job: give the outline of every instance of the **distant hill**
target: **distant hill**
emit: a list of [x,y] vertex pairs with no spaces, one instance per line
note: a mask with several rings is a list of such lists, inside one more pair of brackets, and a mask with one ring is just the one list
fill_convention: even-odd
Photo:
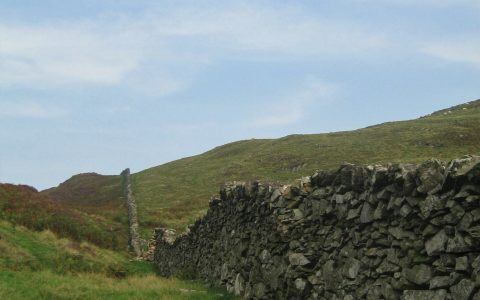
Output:
[[[436,112],[414,120],[390,122],[351,131],[306,135],[296,134],[277,139],[254,139],[235,142],[221,146],[199,155],[181,159],[142,171],[133,175],[133,186],[138,205],[140,224],[146,237],[155,226],[166,226],[181,230],[205,212],[210,197],[217,192],[219,187],[226,181],[246,181],[255,180],[289,182],[303,175],[312,174],[315,170],[337,168],[342,162],[351,162],[365,164],[383,164],[401,162],[417,163],[432,157],[447,160],[466,154],[480,154],[480,99]],[[42,192],[53,198],[79,210],[98,214],[113,220],[122,221],[125,214],[122,208],[119,176],[102,176],[95,174],[76,175],[58,187]]]
[[49,230],[61,237],[66,237],[78,242],[83,241],[88,241],[101,247],[119,250],[125,250],[127,241],[126,225],[111,219],[102,217],[97,214],[89,214],[83,211],[75,209],[65,203],[59,203],[52,200],[44,193],[38,193],[34,188],[22,185],[0,184],[0,220],[8,221],[14,225],[21,225],[36,231]]
[[126,213],[126,208],[122,197],[121,180],[120,176],[107,176],[94,173],[86,173],[75,175],[57,187],[42,191],[42,193],[54,201],[68,207],[94,215],[100,215],[116,223],[125,225],[124,230],[128,230],[126,225],[128,221]]

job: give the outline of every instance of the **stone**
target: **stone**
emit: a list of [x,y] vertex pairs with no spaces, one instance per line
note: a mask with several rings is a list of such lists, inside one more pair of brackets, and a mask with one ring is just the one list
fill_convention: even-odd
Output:
[[471,248],[469,244],[464,236],[458,233],[456,233],[454,237],[449,239],[448,239],[447,243],[446,252],[449,253],[459,253],[468,252]]
[[265,284],[264,285],[261,281],[260,283],[255,284],[253,288],[253,294],[258,298],[263,298],[266,294],[267,290]]
[[475,288],[475,284],[473,281],[466,279],[462,279],[459,283],[451,287],[450,289],[452,296],[453,299],[458,300],[468,300],[472,294]]
[[374,211],[370,203],[369,202],[365,202],[362,208],[360,215],[360,222],[364,224],[369,223],[371,223],[373,220],[373,213]]
[[473,238],[478,240],[479,238],[480,240],[480,225],[476,225],[478,226],[474,226],[467,229],[467,233]]
[[299,209],[293,209],[293,220],[297,221],[300,220],[304,218],[304,216],[303,212]]
[[470,193],[466,191],[460,191],[460,192],[456,194],[453,198],[456,200],[462,200],[468,197],[469,195],[470,197]]
[[317,215],[321,216],[331,211],[332,207],[331,208],[331,203],[325,199],[319,199],[321,200],[313,201],[312,204],[312,210],[315,215]]
[[461,192],[465,192],[469,194],[470,195],[480,195],[480,186],[472,184],[466,184],[461,188]]
[[374,220],[379,220],[383,219],[387,211],[386,206],[383,202],[379,202],[374,212],[373,217]]
[[433,197],[430,197],[430,196],[423,200],[424,201],[419,202],[419,206],[421,214],[421,218],[422,216],[425,220],[426,219],[430,216],[431,212],[433,209]]
[[465,210],[459,205],[455,204],[450,210],[451,212],[452,218],[451,222],[455,224],[456,224],[462,219],[465,214]]
[[266,249],[264,249],[260,254],[259,259],[260,257],[261,262],[265,264],[266,263],[270,260],[271,256],[269,251]]
[[229,276],[228,272],[229,273],[228,265],[226,262],[222,265],[221,270],[221,280],[224,281],[228,279],[228,274]]
[[475,273],[480,273],[480,256],[477,256],[474,260],[473,258],[472,267],[474,269]]
[[320,277],[316,275],[312,275],[308,277],[308,281],[313,285],[319,285],[323,283],[323,279]]
[[304,266],[310,264],[310,260],[309,260],[301,253],[293,253],[289,255],[289,259],[290,263],[291,264],[295,266]]
[[424,229],[422,232],[422,235],[425,237],[431,236],[435,234],[439,231],[438,227],[431,224],[428,224]]
[[415,265],[412,269],[407,269],[405,273],[406,277],[407,280],[414,283],[418,285],[424,285],[428,283],[432,277],[432,271],[430,267],[426,265],[422,264],[418,265]]
[[401,207],[406,198],[404,197],[398,197],[392,196],[394,197],[391,197],[388,203],[387,207],[387,211],[394,210],[392,209],[397,209]]
[[313,190],[312,184],[312,180],[310,176],[306,176],[308,177],[302,177],[300,182],[301,186],[303,192],[307,193],[311,193]]
[[430,284],[429,288],[432,289],[437,289],[447,287],[449,287],[451,283],[451,278],[448,276],[436,276],[431,279],[429,284]]
[[466,213],[456,227],[458,231],[467,232],[468,232],[469,227],[470,228],[473,221],[473,217],[471,213]]
[[378,193],[377,194],[377,199],[384,200],[389,200],[391,196],[391,192],[389,190],[385,189],[383,190]]
[[448,240],[448,238],[444,230],[441,230],[437,233],[430,239],[425,243],[425,249],[428,255],[431,256],[436,255],[445,251],[446,244]]
[[469,267],[468,261],[468,257],[466,256],[462,256],[464,257],[457,257],[456,260],[455,267],[455,271],[467,271]]
[[423,199],[418,197],[407,197],[406,200],[411,207],[415,207],[419,205],[418,204],[422,201],[423,201]]
[[293,187],[291,186],[293,185],[284,185],[281,189],[280,191],[282,196],[286,199],[293,199],[294,195],[295,196]]
[[354,209],[350,209],[348,212],[347,216],[347,220],[349,220],[354,219],[359,217],[360,215],[361,208],[358,208]]
[[272,194],[270,198],[271,203],[272,202],[275,202],[282,194],[283,193],[279,190],[281,189],[275,189]]
[[447,272],[453,270],[455,265],[455,259],[453,255],[449,254],[441,254],[439,258],[435,261],[433,262],[433,266],[438,270],[442,272]]
[[454,178],[460,177],[465,175],[471,171],[480,164],[480,156],[464,156],[464,157],[457,159],[452,160],[447,168],[449,175],[450,176]]
[[382,294],[384,299],[389,300],[395,300],[399,298],[397,294],[394,290],[392,286],[388,282],[384,281],[381,284],[381,294]]
[[344,276],[351,279],[355,279],[357,276],[361,267],[361,262],[358,260],[354,258],[351,258],[347,260],[343,268],[343,272]]
[[422,163],[418,169],[418,177],[420,181],[420,185],[416,189],[421,193],[430,194],[428,195],[434,194],[441,190],[444,181],[444,177],[445,169],[441,162],[435,159],[431,159],[423,163]]
[[306,288],[308,283],[307,280],[306,280],[302,278],[297,278],[294,282],[295,286],[297,290],[304,291]]
[[393,274],[398,271],[400,271],[400,267],[397,265],[390,262],[386,259],[384,259],[381,264],[377,267],[375,271],[380,274]]
[[376,187],[384,186],[388,181],[388,172],[387,168],[379,166],[380,167],[375,167],[375,169],[371,179],[371,183],[373,187],[378,188]]
[[253,287],[251,285],[247,284],[245,288],[244,298],[246,299],[250,299],[254,297],[253,291]]
[[406,231],[399,227],[389,227],[388,231],[394,238],[398,240],[407,239],[412,239],[412,240],[416,239],[416,237],[414,233],[407,231]]
[[441,198],[436,195],[428,195],[424,200],[419,202],[419,206],[421,214],[420,216],[425,219],[429,218],[430,214],[435,211],[440,210],[444,208],[446,203],[445,199]]
[[412,211],[412,209],[410,205],[409,204],[405,204],[401,207],[399,212],[402,217],[407,217]]
[[243,294],[244,290],[245,283],[243,278],[240,273],[238,273],[235,280],[234,287],[234,294],[238,296]]
[[337,269],[333,260],[329,260],[325,262],[325,263],[322,267],[322,274],[325,282],[325,286],[326,290],[337,290],[342,282],[342,278],[341,274]]
[[434,291],[428,290],[404,290],[402,300],[445,300],[447,294],[446,290],[438,290]]
[[325,188],[318,188],[320,189],[315,189],[310,195],[313,199],[317,199],[318,200],[323,199],[327,196],[327,192],[326,192]]
[[480,195],[471,195],[467,197],[466,200],[467,203],[479,202],[480,198]]

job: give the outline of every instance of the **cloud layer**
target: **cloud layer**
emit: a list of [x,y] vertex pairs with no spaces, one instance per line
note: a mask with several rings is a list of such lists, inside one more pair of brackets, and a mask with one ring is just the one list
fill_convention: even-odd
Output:
[[308,111],[309,107],[317,107],[333,100],[339,92],[339,86],[316,78],[308,78],[300,89],[294,93],[283,99],[278,99],[272,103],[270,103],[261,110],[261,115],[257,116],[243,124],[245,128],[250,128],[282,127],[297,123],[302,119]]
[[19,118],[48,119],[56,118],[65,116],[69,113],[66,109],[59,107],[51,105],[43,105],[38,103],[32,102],[22,102],[18,103],[8,102],[0,102],[0,116],[9,117]]
[[[277,57],[313,60],[342,55],[363,55],[380,50],[387,44],[383,37],[362,26],[349,23],[309,17],[301,9],[291,6],[264,7],[259,5],[238,4],[215,7],[192,6],[174,7],[155,13],[146,13],[140,20],[125,16],[113,16],[84,21],[66,21],[37,25],[14,25],[0,24],[0,87],[56,88],[81,84],[116,85],[128,83],[141,89],[148,90],[164,94],[172,93],[188,85],[188,79],[201,67],[224,57],[238,56],[244,59],[271,59]],[[156,72],[149,72],[152,67]]]
[[435,43],[425,48],[424,52],[431,55],[441,59],[456,63],[460,63],[467,64],[480,68],[480,42],[473,37],[467,41],[455,41],[457,42],[450,41],[446,43]]

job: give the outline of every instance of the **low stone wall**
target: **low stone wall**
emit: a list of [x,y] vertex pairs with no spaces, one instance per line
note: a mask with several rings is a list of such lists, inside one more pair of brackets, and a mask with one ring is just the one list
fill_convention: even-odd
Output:
[[446,163],[431,159],[420,165],[361,166],[343,165],[337,172],[318,172],[294,185],[275,187],[257,183],[229,185],[222,189],[219,196],[211,200],[207,214],[190,227],[188,232],[176,238],[172,237],[170,231],[158,229],[156,236],[155,262],[163,275],[195,274],[213,284],[225,286],[230,291],[249,299],[430,299],[480,299],[480,173],[480,157],[469,156]]

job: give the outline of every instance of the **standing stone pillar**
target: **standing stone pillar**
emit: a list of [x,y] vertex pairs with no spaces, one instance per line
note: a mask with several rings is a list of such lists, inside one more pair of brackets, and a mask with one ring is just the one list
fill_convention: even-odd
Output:
[[125,196],[128,211],[129,233],[129,249],[135,253],[137,257],[141,257],[142,253],[140,245],[139,224],[138,225],[137,209],[135,199],[131,188],[131,184],[130,169],[128,168],[121,173],[122,179],[122,183],[124,198]]

